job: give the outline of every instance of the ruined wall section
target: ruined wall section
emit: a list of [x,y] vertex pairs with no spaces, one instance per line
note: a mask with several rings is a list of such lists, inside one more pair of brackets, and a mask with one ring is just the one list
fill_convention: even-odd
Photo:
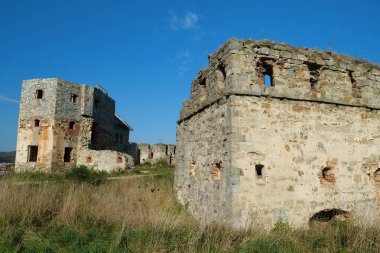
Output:
[[111,98],[104,92],[98,88],[94,88],[94,92],[93,94],[94,98],[93,113],[93,120],[94,118],[92,133],[92,142],[89,148],[96,150],[101,150],[114,149],[115,143],[114,125],[115,109],[115,101]]
[[[241,224],[247,223],[265,227],[272,226],[279,220],[285,221],[297,226],[306,226],[313,215],[321,210],[336,208],[351,212],[357,222],[372,224],[379,220],[379,201],[376,196],[378,183],[374,179],[380,163],[380,154],[378,148],[380,144],[380,128],[379,121],[380,111],[363,108],[268,98],[231,96],[232,132],[239,133],[241,139],[233,144],[235,151],[231,156],[232,166],[240,170],[240,185],[238,194],[238,203],[234,207],[241,210]],[[257,168],[261,170],[259,176]]]
[[92,150],[88,149],[86,150],[82,150],[79,154],[77,164],[80,165],[85,165],[90,168],[100,171],[112,172],[115,171],[124,171],[128,169],[132,169],[134,165],[133,157],[125,153],[111,150]]
[[[63,171],[76,165],[76,162],[78,154],[78,148],[77,148],[80,136],[79,136],[82,118],[81,113],[83,97],[81,85],[70,82],[60,79],[57,80],[56,100],[54,120],[54,139],[52,168],[56,171]],[[65,162],[65,152],[67,157]],[[67,150],[71,148],[71,152]]]
[[[249,40],[241,41],[232,39],[216,52],[209,56],[209,68],[200,71],[197,77],[192,84],[190,101],[184,101],[184,107],[181,113],[181,119],[186,118],[226,95],[237,94],[259,96],[266,96],[299,100],[341,104],[345,105],[366,107],[380,109],[380,67],[368,62],[356,60],[351,57],[322,51],[300,48],[295,48],[283,43],[280,44],[268,41],[253,41]],[[264,74],[270,75],[272,79],[272,88],[264,85]]]
[[[57,83],[57,79],[35,79],[23,81],[20,104],[20,108],[18,128],[17,146],[16,150],[15,171],[41,171],[50,172],[50,165],[52,161],[52,157],[54,130],[54,124],[55,106]],[[38,156],[36,162],[28,162],[28,146],[38,146]],[[37,99],[37,95],[42,97],[38,98]]]
[[239,176],[236,169],[232,168],[230,161],[231,152],[230,139],[234,139],[237,137],[231,133],[230,112],[227,101],[223,100],[206,108],[201,113],[197,114],[190,118],[179,123],[177,130],[177,147],[176,152],[175,189],[177,198],[182,204],[187,205],[190,211],[198,218],[203,221],[209,222],[213,220],[234,221],[238,218],[231,207],[235,202],[233,193],[238,185]]
[[[269,228],[277,221],[287,221],[298,226],[306,225],[312,215],[324,209],[338,208],[350,212],[361,222],[373,222],[379,218],[380,202],[380,155],[379,151],[380,67],[364,61],[359,61],[350,57],[316,50],[297,48],[267,41],[233,40],[228,41],[221,49],[209,56],[209,67],[200,71],[191,87],[190,100],[184,102],[177,128],[177,163],[175,175],[175,185],[178,199],[184,204],[189,204],[190,210],[200,220],[212,220],[223,216],[237,228],[252,224]],[[226,178],[221,177],[220,181],[227,181],[221,187],[213,181],[209,182],[204,173],[197,179],[196,165],[202,164],[201,171],[210,168],[210,160],[221,153],[220,145],[225,143],[227,147],[225,162]],[[227,206],[219,205],[215,198],[222,202],[224,197],[231,203]],[[220,111],[227,112],[228,120],[223,115]],[[218,209],[213,214],[214,206]]]
[[132,155],[136,164],[152,163],[153,164],[162,163],[166,163],[170,165],[175,165],[176,161],[176,145],[159,143],[151,146],[150,144],[144,143],[130,143],[129,146],[128,153]]

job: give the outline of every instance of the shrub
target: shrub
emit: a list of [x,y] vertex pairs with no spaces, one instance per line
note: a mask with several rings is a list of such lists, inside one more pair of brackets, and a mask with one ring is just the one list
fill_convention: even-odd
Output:
[[83,182],[88,183],[94,185],[99,185],[107,181],[105,172],[101,172],[95,171],[91,169],[84,165],[80,165],[80,166],[75,167],[66,173],[66,178],[73,180],[77,182]]

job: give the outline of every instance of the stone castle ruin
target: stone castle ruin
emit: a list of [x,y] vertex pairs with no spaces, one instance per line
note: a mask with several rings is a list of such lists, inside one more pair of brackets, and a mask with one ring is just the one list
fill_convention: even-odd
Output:
[[129,134],[132,129],[120,116],[115,113],[115,101],[109,97],[106,91],[98,85],[95,87],[77,84],[56,78],[49,79],[36,79],[23,81],[20,109],[17,145],[15,167],[16,171],[39,171],[52,172],[63,171],[74,166],[82,164],[101,170],[109,171],[126,168],[133,165],[133,158],[127,153],[129,142]]
[[282,43],[232,39],[210,56],[208,68],[201,70],[191,86],[190,100],[185,102],[178,121],[175,181],[175,189],[178,200],[189,207],[190,212],[199,219],[208,222],[219,220],[235,227],[243,227],[252,225],[270,228],[278,221],[287,222],[295,226],[306,226],[310,222],[332,218],[343,219],[350,217],[356,222],[373,224],[379,220],[380,196],[380,67],[370,63],[334,53],[293,47]]
[[150,144],[142,143],[130,143],[130,152],[134,158],[134,162],[137,164],[143,164],[148,163],[155,164],[159,163],[171,165],[175,165],[175,156],[176,146],[171,144],[164,144],[160,143],[152,146]]
[[[173,165],[175,161],[175,145],[157,144],[151,148],[149,144],[129,143],[129,133],[134,130],[115,112],[115,101],[108,95],[107,91],[98,85],[94,86],[82,85],[56,78],[49,79],[36,79],[23,81],[20,109],[17,146],[15,166],[16,171],[32,171],[59,172],[82,164],[97,170],[112,171],[129,168],[135,164],[150,162],[166,161]],[[145,154],[144,148],[147,144],[149,153]]]

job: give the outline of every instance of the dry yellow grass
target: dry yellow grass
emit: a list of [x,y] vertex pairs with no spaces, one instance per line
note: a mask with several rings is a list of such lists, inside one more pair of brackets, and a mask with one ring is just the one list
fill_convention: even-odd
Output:
[[[68,181],[57,183],[19,183],[12,180],[0,180],[0,251],[25,252],[51,252],[70,252],[76,249],[80,252],[230,252],[238,251],[243,252],[380,252],[380,228],[359,228],[345,222],[316,226],[308,230],[295,230],[284,224],[280,224],[270,232],[265,232],[252,228],[239,231],[216,224],[208,225],[201,225],[190,216],[186,210],[175,201],[172,190],[172,183],[170,179],[160,180],[141,178],[125,180],[113,180],[99,186],[94,186],[87,184],[79,184]],[[95,247],[96,241],[101,244]]]

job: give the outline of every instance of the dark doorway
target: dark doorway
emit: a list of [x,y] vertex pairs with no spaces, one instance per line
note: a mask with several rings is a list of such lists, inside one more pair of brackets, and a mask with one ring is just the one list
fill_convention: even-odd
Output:
[[65,163],[70,162],[71,162],[72,150],[74,149],[70,147],[65,147],[64,156],[64,161]]

